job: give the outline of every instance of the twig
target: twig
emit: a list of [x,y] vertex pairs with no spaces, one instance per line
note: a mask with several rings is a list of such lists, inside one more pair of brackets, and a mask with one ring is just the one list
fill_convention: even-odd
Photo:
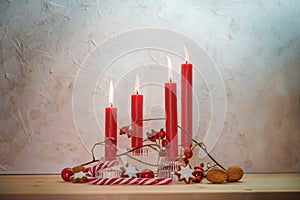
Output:
[[95,159],[94,152],[94,148],[98,145],[104,144],[104,142],[97,142],[99,143],[95,143],[92,148],[91,150],[92,156],[92,160],[83,164],[79,165],[82,166],[84,166],[92,163],[100,161],[98,160],[100,159]]
[[157,167],[158,165],[153,164],[145,162],[134,157],[128,154],[125,155],[129,157],[130,157],[130,158],[139,162],[146,165]]
[[226,169],[219,163],[208,153],[206,145],[202,142],[200,143],[193,138],[192,137],[190,133],[189,133],[179,125],[178,124],[178,128],[182,130],[187,136],[191,138],[193,142],[199,146],[206,154],[213,162],[224,170]]
[[160,151],[155,148],[152,146],[156,146],[160,147],[156,144],[145,144],[147,145],[138,146],[132,149],[131,149],[128,151],[124,153],[119,154],[115,157],[121,157],[119,156],[127,155],[127,154],[136,150],[139,149],[146,147],[149,147],[157,151]]
[[89,165],[89,164],[100,161],[99,159],[95,159],[95,161],[93,158],[93,160],[80,165],[81,166]]
[[131,123],[129,126],[134,126],[132,125],[139,123],[137,122],[146,121],[159,120],[165,120],[165,118],[148,118],[144,119],[139,119]]
[[[150,166],[158,166],[150,163],[147,163],[143,161],[133,157],[128,154],[138,149],[145,148],[143,147],[148,147],[154,149],[156,151],[160,151],[154,147],[159,147],[159,145],[155,144],[145,144],[147,145],[138,146],[132,149],[131,149],[128,151],[127,152],[116,155],[116,157],[119,157],[125,155],[137,161]],[[94,144],[91,150],[92,156],[92,160],[83,164],[82,164],[79,166],[84,166],[92,163],[100,161],[99,159],[95,159],[94,151],[95,147],[99,145],[103,145],[105,143],[103,142],[99,142]]]
[[160,151],[154,147],[159,147],[159,145],[155,144],[145,144],[147,145],[138,146],[124,153],[120,154],[119,154],[115,157],[119,157],[125,155],[131,158],[132,159],[137,161],[143,164],[145,164],[151,166],[157,167],[157,165],[145,162],[130,155],[129,154],[129,153],[134,151],[138,149],[145,148],[143,147],[148,147],[154,149],[156,151]]

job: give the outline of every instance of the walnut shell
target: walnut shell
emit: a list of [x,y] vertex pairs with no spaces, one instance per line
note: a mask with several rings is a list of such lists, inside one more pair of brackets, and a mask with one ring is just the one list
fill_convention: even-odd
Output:
[[243,172],[242,168],[241,168],[238,166],[232,166],[228,167],[226,171],[228,176],[227,181],[228,182],[236,182],[240,180],[243,176],[244,172]]
[[206,178],[209,182],[214,183],[222,183],[226,181],[227,179],[227,172],[225,170],[218,168],[213,168],[209,170],[206,174]]

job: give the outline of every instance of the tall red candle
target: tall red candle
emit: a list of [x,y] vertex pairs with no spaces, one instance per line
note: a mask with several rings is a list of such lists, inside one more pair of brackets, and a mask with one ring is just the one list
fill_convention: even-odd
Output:
[[188,134],[192,134],[193,128],[193,116],[192,95],[193,75],[193,67],[191,63],[188,63],[188,53],[185,47],[185,55],[186,63],[182,64],[181,67],[181,126],[183,129],[187,131],[187,133],[186,133],[182,131],[181,134],[181,143],[184,149],[185,149],[192,146],[192,135],[187,135],[188,132]]
[[173,161],[177,160],[178,154],[178,134],[177,136],[178,131],[177,112],[177,88],[176,83],[172,82],[172,73],[171,62],[169,58],[168,59],[168,63],[170,82],[165,83],[165,105],[166,125],[166,139],[168,140],[169,144],[167,150],[167,156],[168,160]]
[[[136,84],[135,89],[136,93],[137,94],[131,95],[131,115],[132,123],[135,123],[134,124],[132,128],[133,128],[133,133],[131,143],[131,147],[134,148],[138,147],[143,145],[143,121],[139,121],[136,123],[133,122],[136,122],[138,120],[142,120],[143,118],[143,95],[139,94],[139,79],[137,74],[136,79]],[[140,154],[141,153],[141,149],[137,149],[133,152],[136,154]]]
[[105,160],[109,161],[117,159],[116,158],[116,154],[117,148],[116,150],[117,142],[117,108],[113,107],[113,86],[111,81],[110,85],[110,89],[109,100],[110,107],[106,107],[105,112]]

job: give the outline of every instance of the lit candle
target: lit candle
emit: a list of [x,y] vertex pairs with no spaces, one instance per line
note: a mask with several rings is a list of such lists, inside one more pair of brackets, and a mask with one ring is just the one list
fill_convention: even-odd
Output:
[[[135,92],[135,94],[131,95],[131,118],[133,123],[137,121],[138,120],[142,120],[143,118],[143,95],[139,94],[139,77],[140,76],[136,75]],[[133,125],[133,133],[131,143],[131,147],[134,148],[138,147],[143,145],[143,121],[139,121]],[[141,150],[142,149],[138,149],[133,152],[136,154],[140,154]]]
[[170,82],[165,83],[165,105],[166,125],[166,139],[168,140],[169,144],[167,151],[167,156],[168,160],[173,161],[177,160],[178,154],[178,138],[177,134],[178,130],[177,113],[177,104],[176,87],[176,83],[172,81],[172,66],[171,61],[169,57],[167,57],[168,61],[168,75],[170,79]]
[[109,107],[106,107],[105,112],[105,142],[106,140],[105,147],[105,160],[109,161],[117,159],[116,158],[116,154],[117,136],[117,108],[113,107],[113,85],[111,80],[110,84],[109,99]]
[[[181,65],[181,125],[183,129],[187,131],[188,134],[192,134],[193,128],[193,117],[192,108],[193,110],[192,103],[192,98],[193,72],[193,67],[191,63],[189,63],[189,57],[187,49],[184,46],[185,58],[185,63]],[[181,143],[184,149],[185,149],[192,146],[192,138],[184,132],[182,130],[181,135]]]

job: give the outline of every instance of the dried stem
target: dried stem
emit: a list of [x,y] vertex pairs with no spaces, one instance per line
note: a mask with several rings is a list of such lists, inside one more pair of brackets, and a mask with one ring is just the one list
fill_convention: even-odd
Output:
[[94,149],[97,145],[101,145],[105,143],[103,142],[97,142],[99,143],[95,143],[92,148],[91,150],[92,156],[92,160],[83,164],[79,165],[82,166],[84,166],[92,163],[100,161],[98,160],[100,159],[96,159],[95,160]]
[[89,165],[89,164],[100,161],[101,160],[96,159],[94,160],[93,158],[93,160],[80,165],[81,166]]
[[182,130],[187,136],[191,138],[193,142],[199,146],[206,154],[214,163],[224,170],[226,169],[219,163],[208,153],[206,145],[202,142],[200,143],[193,138],[192,137],[190,133],[189,133],[179,125],[178,124],[178,128]]
[[127,155],[127,154],[136,150],[139,149],[146,147],[149,147],[157,151],[160,151],[152,146],[156,146],[160,147],[156,144],[145,144],[147,145],[138,146],[132,149],[131,149],[128,151],[124,153],[118,154],[117,157],[124,156],[122,155]]
[[[155,144],[147,144],[145,145],[139,146],[129,150],[127,152],[116,155],[116,157],[119,157],[125,155],[143,164],[150,165],[148,166],[153,166],[157,167],[158,166],[150,163],[148,163],[143,161],[133,157],[134,156],[132,156],[128,154],[138,149],[145,148],[143,147],[148,147],[155,150],[155,151],[159,151],[156,147],[160,148],[159,145]],[[95,147],[99,145],[103,145],[105,143],[103,142],[99,142],[94,144],[91,150],[92,154],[92,160],[83,164],[79,165],[82,166],[84,166],[92,163],[100,161],[99,159],[95,159],[94,152]]]
[[157,167],[157,165],[150,163],[145,162],[130,155],[129,153],[134,151],[138,149],[145,148],[143,147],[148,147],[154,149],[156,151],[160,151],[154,147],[159,147],[159,145],[155,144],[145,144],[147,145],[138,146],[124,153],[116,155],[118,156],[116,157],[119,157],[125,155],[131,158],[132,159],[137,161],[143,164],[151,166]]
[[139,122],[143,121],[147,121],[160,120],[165,120],[165,118],[146,118],[144,119],[139,119],[131,123],[129,126],[131,126]]
[[139,162],[146,165],[157,167],[158,165],[153,164],[145,162],[134,157],[128,154],[125,155],[129,157],[130,157],[130,158]]

